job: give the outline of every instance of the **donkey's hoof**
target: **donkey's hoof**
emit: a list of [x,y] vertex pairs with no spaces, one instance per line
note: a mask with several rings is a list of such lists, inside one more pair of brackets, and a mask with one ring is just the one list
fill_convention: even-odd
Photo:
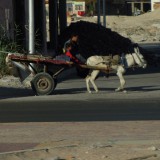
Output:
[[96,90],[95,93],[98,93],[100,91]]
[[120,92],[122,90],[118,88],[114,90],[116,91],[114,92]]
[[123,89],[118,88],[114,90],[116,91],[114,92],[122,92],[126,93],[127,91]]
[[87,92],[91,94],[93,92],[89,91]]
[[127,90],[124,90],[121,92],[126,93],[127,93]]

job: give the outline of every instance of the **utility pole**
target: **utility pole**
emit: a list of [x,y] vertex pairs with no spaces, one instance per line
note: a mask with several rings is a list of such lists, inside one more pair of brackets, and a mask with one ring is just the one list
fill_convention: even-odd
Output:
[[106,0],[103,0],[103,26],[106,27]]
[[100,16],[100,0],[97,0],[97,22],[100,26],[101,23]]
[[151,0],[151,11],[154,11],[154,4],[155,0]]
[[35,38],[35,31],[34,27],[35,29],[34,24],[34,0],[29,0],[29,53],[32,54],[35,52],[35,40],[34,42]]
[[54,49],[52,50],[57,51],[58,41],[58,0],[49,0],[49,20],[50,36],[50,49]]
[[64,0],[59,0],[59,19],[60,29],[60,33],[64,31],[63,30],[67,27],[67,23],[66,10],[66,1]]

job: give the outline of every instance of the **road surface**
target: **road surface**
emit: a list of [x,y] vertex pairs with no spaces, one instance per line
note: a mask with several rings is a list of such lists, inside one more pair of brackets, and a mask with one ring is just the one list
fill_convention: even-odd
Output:
[[55,90],[52,95],[46,96],[35,96],[31,89],[19,89],[9,88],[2,92],[1,91],[0,112],[1,116],[0,117],[0,122],[29,122],[36,121],[34,122],[51,121],[89,121],[118,120],[143,120],[152,119],[156,120],[160,118],[160,97],[160,82],[159,84],[160,74],[159,69],[155,68],[151,69],[153,70],[148,69],[142,70],[138,69],[134,71],[130,70],[126,73],[125,77],[126,81],[126,87],[127,93],[119,92],[114,92],[115,88],[119,85],[119,81],[117,77],[113,74],[108,78],[104,77],[100,77],[96,82],[99,89],[99,93],[95,93],[91,94],[87,93],[84,79],[70,79],[62,82],[58,84]]
[[[59,83],[58,84],[53,94],[48,96],[35,96],[31,89],[1,87],[0,98],[0,152],[12,151],[25,149],[63,146],[73,146],[78,144],[78,148],[64,147],[57,149],[50,150],[50,159],[57,155],[63,159],[69,154],[74,157],[75,155],[79,159],[94,160],[105,159],[105,157],[109,160],[119,159],[121,160],[142,157],[138,159],[143,159],[148,156],[147,160],[158,160],[159,156],[160,124],[159,126],[160,114],[160,68],[148,68],[144,70],[142,69],[128,70],[125,76],[127,93],[119,92],[114,92],[115,88],[119,86],[119,81],[116,75],[112,73],[109,78],[101,76],[96,82],[99,89],[99,93],[88,94],[86,90],[85,81],[79,78],[67,79]],[[26,159],[35,158],[39,160],[46,154],[41,151],[34,154],[34,152],[26,153],[10,154],[0,155],[0,159],[7,160],[15,158],[26,157]],[[157,159],[152,155],[157,154]]]

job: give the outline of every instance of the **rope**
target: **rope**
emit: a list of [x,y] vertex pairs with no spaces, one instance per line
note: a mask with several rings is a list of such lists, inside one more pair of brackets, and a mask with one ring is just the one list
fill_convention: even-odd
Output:
[[18,53],[13,53],[4,51],[0,51],[0,53],[11,54],[16,54]]
[[[11,54],[18,54],[22,55],[22,53],[12,52],[4,51],[0,51],[0,53]],[[25,54],[24,52],[23,55]]]

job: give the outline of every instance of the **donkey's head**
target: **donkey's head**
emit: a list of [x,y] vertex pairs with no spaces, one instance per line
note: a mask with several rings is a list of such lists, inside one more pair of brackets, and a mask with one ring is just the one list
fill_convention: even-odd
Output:
[[144,57],[140,52],[138,45],[137,47],[134,47],[134,53],[132,53],[133,56],[135,61],[138,65],[139,67],[146,68],[147,67],[147,63],[145,59],[144,58]]
[[137,64],[139,67],[146,68],[147,64],[147,63],[144,57],[140,52],[139,48],[137,44],[133,44],[132,47],[133,48],[129,51],[132,53],[126,55],[126,58],[129,64],[129,65],[133,65]]

